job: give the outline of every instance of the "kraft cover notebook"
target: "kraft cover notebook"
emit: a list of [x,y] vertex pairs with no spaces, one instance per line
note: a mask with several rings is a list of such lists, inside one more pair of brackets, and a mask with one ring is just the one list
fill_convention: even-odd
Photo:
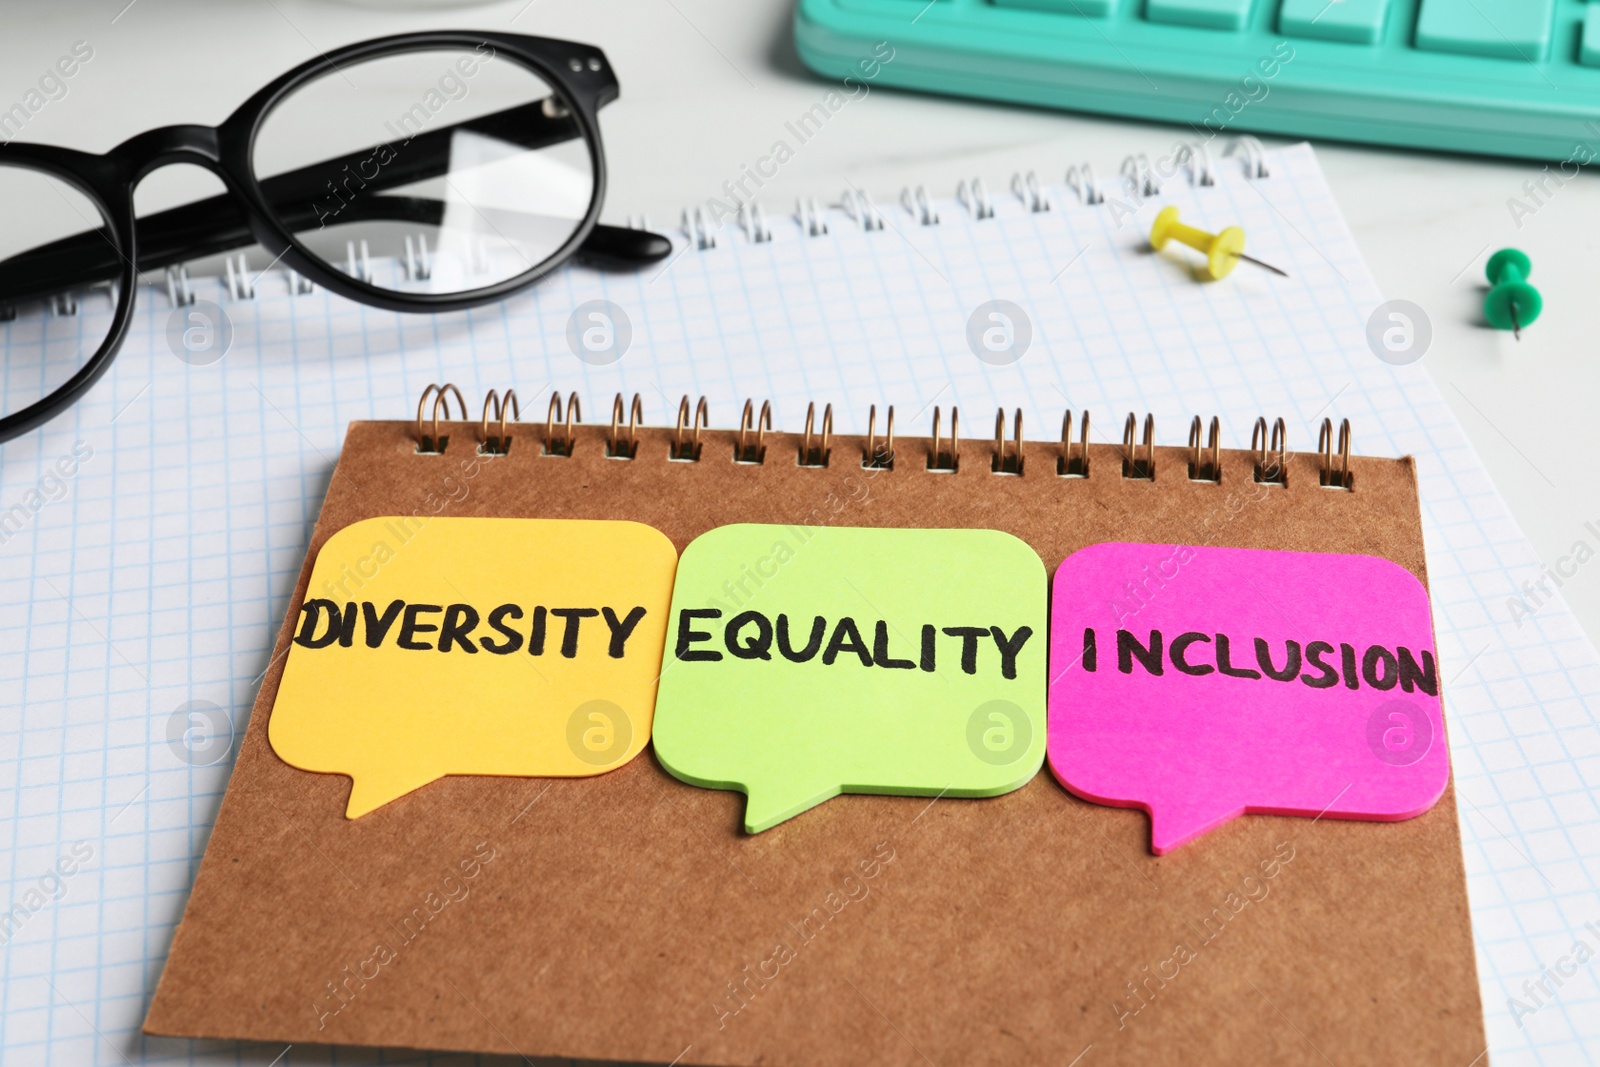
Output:
[[1043,771],[1017,791],[987,799],[843,795],[758,835],[743,832],[740,794],[692,787],[669,776],[648,750],[616,771],[587,778],[445,777],[355,819],[345,818],[350,779],[289,767],[267,741],[277,691],[316,554],[332,535],[360,520],[411,515],[633,520],[663,532],[680,553],[697,536],[728,523],[1003,530],[1032,546],[1050,574],[1073,551],[1101,542],[1134,541],[1377,556],[1426,581],[1415,464],[1409,459],[1353,458],[1349,490],[1326,486],[1330,461],[1318,454],[1288,454],[1280,487],[1256,481],[1261,454],[1224,449],[1217,481],[1192,480],[1199,449],[1090,444],[1074,457],[1058,442],[964,442],[955,472],[935,472],[932,440],[896,438],[891,469],[863,467],[885,452],[884,437],[834,436],[826,468],[800,465],[820,436],[766,432],[762,462],[736,462],[738,432],[694,430],[699,459],[675,462],[685,429],[639,429],[634,459],[614,459],[616,425],[512,425],[508,454],[483,456],[478,424],[449,423],[442,453],[418,451],[431,426],[399,421],[351,425],[213,833],[144,1027],[155,1034],[300,1043],[400,1046],[605,1061],[724,1064],[940,1063],[1471,1062],[1485,1050],[1453,788],[1423,815],[1393,824],[1259,815],[1238,818],[1165,856],[1152,856],[1145,813],[1080,801]]

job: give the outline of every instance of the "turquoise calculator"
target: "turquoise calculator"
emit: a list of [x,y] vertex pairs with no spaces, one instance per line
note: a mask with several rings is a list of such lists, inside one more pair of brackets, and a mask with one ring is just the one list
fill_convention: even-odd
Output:
[[820,74],[923,90],[1178,123],[1205,139],[1222,133],[1259,132],[1530,158],[1564,164],[1570,173],[1600,156],[1600,0],[820,0],[798,0],[795,37],[801,58]]

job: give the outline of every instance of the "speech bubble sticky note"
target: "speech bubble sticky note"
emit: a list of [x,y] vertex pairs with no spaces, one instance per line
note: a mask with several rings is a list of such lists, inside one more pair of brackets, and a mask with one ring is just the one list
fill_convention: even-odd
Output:
[[746,525],[719,527],[693,541],[684,552],[675,588],[654,735],[657,756],[673,775],[695,785],[746,792],[745,829],[756,834],[843,792],[964,797],[994,796],[1019,788],[1035,775],[1043,762],[1047,585],[1042,562],[1030,546],[1009,534],[984,530],[908,530]]
[[1068,557],[1056,572],[1053,589],[1049,745],[1051,771],[1070,792],[1102,804],[1141,808],[1151,815],[1153,852],[1163,854],[1240,815],[1251,813],[1391,821],[1420,816],[1442,796],[1449,773],[1429,600],[1422,583],[1403,567],[1376,557],[1110,542],[1087,547]]
[[333,534],[318,552],[268,726],[269,743],[284,761],[303,770],[349,775],[353,780],[346,815],[354,819],[444,775],[587,777],[617,768],[642,751],[649,740],[677,553],[668,538],[651,527],[632,522],[449,517],[361,520]]

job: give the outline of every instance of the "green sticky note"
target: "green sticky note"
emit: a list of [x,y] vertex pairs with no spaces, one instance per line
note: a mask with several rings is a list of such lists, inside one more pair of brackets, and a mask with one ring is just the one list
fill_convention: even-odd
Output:
[[843,792],[958,797],[996,796],[1024,786],[1043,765],[1048,644],[1046,571],[1034,549],[1012,535],[990,530],[901,530],[740,524],[713,529],[688,545],[678,566],[654,724],[655,753],[671,774],[694,785],[746,792],[745,829],[764,831]]

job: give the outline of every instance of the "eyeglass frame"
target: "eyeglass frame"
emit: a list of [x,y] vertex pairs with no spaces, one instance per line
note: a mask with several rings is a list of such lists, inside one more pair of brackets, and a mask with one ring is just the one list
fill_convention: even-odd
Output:
[[[400,312],[449,312],[491,303],[534,283],[573,256],[595,230],[604,201],[606,169],[598,123],[598,109],[619,97],[619,85],[603,52],[594,46],[548,38],[484,31],[430,31],[387,36],[345,46],[297,66],[252,95],[218,126],[172,125],[137,134],[102,155],[49,145],[12,142],[0,147],[0,163],[34,170],[66,182],[88,198],[100,212],[102,225],[90,233],[110,233],[122,265],[115,289],[114,322],[98,349],[65,383],[23,409],[0,418],[0,442],[11,440],[48,422],[80,399],[108,371],[130,328],[140,269],[133,197],[137,184],[157,168],[178,163],[199,165],[219,177],[228,191],[223,198],[242,208],[254,241],[307,279],[333,293],[378,308]],[[279,220],[279,211],[271,207],[251,162],[257,136],[266,117],[290,94],[316,78],[339,72],[340,66],[404,53],[485,47],[521,63],[545,81],[553,95],[560,94],[588,149],[593,178],[591,199],[583,220],[556,251],[527,271],[481,288],[451,294],[407,293],[385,289],[340,270],[314,254]]]

